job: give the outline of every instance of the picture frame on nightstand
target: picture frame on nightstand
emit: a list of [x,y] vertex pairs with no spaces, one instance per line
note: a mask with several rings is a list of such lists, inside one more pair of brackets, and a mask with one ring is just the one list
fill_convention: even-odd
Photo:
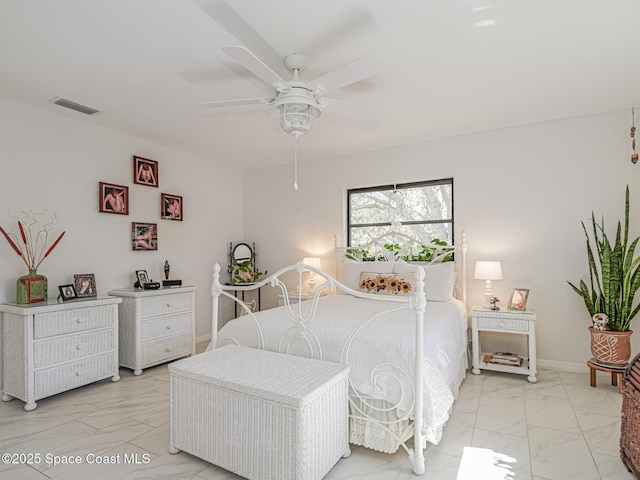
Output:
[[530,290],[522,288],[514,288],[509,298],[508,310],[519,311],[526,311],[526,305]]

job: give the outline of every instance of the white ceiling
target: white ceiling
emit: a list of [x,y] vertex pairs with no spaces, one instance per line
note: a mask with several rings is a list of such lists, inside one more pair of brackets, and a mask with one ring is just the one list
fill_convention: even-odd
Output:
[[[374,54],[384,66],[379,75],[327,95],[374,111],[377,118],[369,123],[324,113],[299,142],[300,162],[465,133],[640,106],[639,2],[635,0],[413,0],[394,2],[386,0],[229,0],[228,4],[215,0],[1,0],[0,5],[0,96],[201,156],[231,163],[245,169],[292,162],[293,138],[281,132],[265,105],[206,110],[199,102],[273,95],[268,87],[221,52],[221,47],[239,45],[248,47],[287,80],[282,58],[288,53],[301,52],[308,56],[308,67],[301,77],[309,81],[364,54]],[[56,95],[101,110],[105,113],[91,117],[48,103]]]

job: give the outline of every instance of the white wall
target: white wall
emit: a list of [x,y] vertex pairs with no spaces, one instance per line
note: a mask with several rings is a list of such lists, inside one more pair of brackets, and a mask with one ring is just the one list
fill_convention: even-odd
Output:
[[[631,186],[632,235],[640,235],[640,166],[630,164],[629,112],[625,111],[468,135],[300,165],[298,192],[291,187],[292,165],[250,171],[244,174],[213,159],[201,159],[71,119],[0,98],[0,221],[7,221],[7,211],[46,208],[59,214],[59,226],[67,232],[62,242],[38,270],[49,278],[49,297],[57,296],[57,285],[71,282],[74,273],[95,273],[99,294],[134,283],[133,270],[145,269],[158,280],[165,259],[172,265],[172,277],[197,286],[197,336],[210,334],[210,265],[215,262],[227,265],[228,242],[256,241],[259,268],[271,272],[311,254],[322,256],[324,269],[333,272],[333,235],[344,233],[344,199],[346,188],[454,177],[456,234],[465,229],[469,242],[469,304],[482,302],[482,282],[472,280],[473,263],[481,258],[502,260],[505,279],[493,286],[504,307],[512,287],[531,288],[530,306],[538,312],[538,356],[549,363],[583,364],[589,358],[588,317],[581,302],[566,283],[588,275],[580,220],[588,220],[592,210],[604,215],[611,229],[623,212],[624,186]],[[98,181],[105,181],[130,186],[130,216],[98,213]],[[26,273],[23,263],[0,238],[0,302],[14,301],[16,278]],[[158,223],[160,249],[156,252],[133,252],[130,245],[131,221]],[[160,189],[132,184],[132,158],[134,154],[160,161]],[[159,219],[160,192],[184,195],[185,221],[175,222]],[[640,350],[638,334],[632,340],[633,352]],[[274,306],[275,298],[263,298],[263,306]],[[637,318],[631,328],[639,328]]]
[[[0,98],[0,221],[5,228],[9,212],[46,209],[59,215],[58,233],[65,229],[65,237],[38,270],[48,278],[50,300],[56,298],[59,284],[73,283],[73,273],[95,273],[98,295],[106,295],[110,289],[131,286],[134,282],[134,270],[145,269],[154,280],[163,279],[162,268],[166,259],[171,264],[171,278],[182,279],[184,284],[197,286],[196,301],[196,335],[202,337],[210,334],[211,301],[210,297],[211,267],[215,261],[226,260],[229,241],[242,238],[242,175],[240,171],[215,160],[198,158],[75,120]],[[2,237],[0,241],[0,302],[15,302],[15,280],[26,273],[26,267]],[[102,213],[98,210],[98,185],[100,181],[129,186],[130,202],[128,216]],[[132,161],[133,154],[159,161],[159,189],[133,184]],[[158,224],[158,251],[131,251],[131,225],[132,221]],[[184,222],[160,220],[160,193],[183,195]]]
[[[333,233],[344,236],[344,192],[349,188],[453,177],[456,236],[462,229],[466,232],[469,244],[469,305],[482,303],[483,282],[472,279],[475,260],[502,260],[504,281],[494,282],[494,291],[505,308],[512,287],[530,288],[529,306],[538,312],[538,357],[551,366],[577,367],[590,358],[588,329],[590,318],[580,299],[569,287],[565,280],[577,281],[588,274],[584,237],[579,221],[588,221],[592,210],[603,215],[611,229],[624,212],[624,190],[627,182],[631,189],[632,236],[640,235],[640,166],[630,163],[629,112],[624,111],[466,135],[312,163],[301,163],[299,170],[299,191],[294,191],[291,184],[293,166],[289,165],[246,172],[244,182],[244,229],[246,238],[258,242],[259,267],[273,271],[312,253],[321,255],[324,269],[333,271]],[[636,334],[632,339],[633,352],[640,350],[640,339]],[[639,328],[637,318],[631,327]]]

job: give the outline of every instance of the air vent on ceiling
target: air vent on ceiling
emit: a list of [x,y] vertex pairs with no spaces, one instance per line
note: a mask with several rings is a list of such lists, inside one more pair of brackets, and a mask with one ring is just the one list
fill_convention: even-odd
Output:
[[84,105],[59,97],[55,97],[48,101],[55,104],[87,115],[93,115],[98,114],[102,112],[93,108]]

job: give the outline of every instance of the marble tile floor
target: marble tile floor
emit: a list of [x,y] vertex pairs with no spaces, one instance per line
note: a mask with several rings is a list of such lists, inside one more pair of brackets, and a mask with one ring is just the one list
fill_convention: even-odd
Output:
[[[340,460],[324,480],[407,480],[417,478],[436,480],[488,480],[633,479],[620,460],[618,450],[620,423],[621,397],[606,375],[598,376],[598,388],[589,387],[588,373],[581,374],[542,370],[537,384],[528,383],[524,376],[487,372],[477,375],[467,374],[441,443],[426,450],[426,473],[419,477],[413,474],[404,450],[390,456],[360,447],[353,448],[351,457]],[[25,412],[21,401],[0,402],[0,453],[40,455],[38,463],[29,465],[0,463],[0,479],[23,480],[61,479],[68,480],[142,480],[228,480],[241,478],[184,452],[173,455],[168,453],[169,419],[169,379],[167,365],[162,365],[144,371],[143,375],[135,377],[130,370],[121,369],[121,381],[113,383],[109,379],[40,401],[33,412]],[[54,464],[54,460],[71,462],[76,456],[80,463]]]

